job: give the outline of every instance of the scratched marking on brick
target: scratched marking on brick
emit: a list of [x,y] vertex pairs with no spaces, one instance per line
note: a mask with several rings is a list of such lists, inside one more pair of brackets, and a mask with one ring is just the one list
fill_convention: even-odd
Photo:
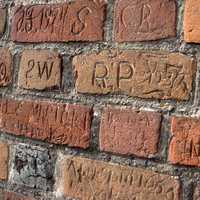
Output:
[[125,109],[121,110],[121,109],[108,108],[104,110],[101,121],[100,136],[100,149],[106,151],[122,154],[128,155],[132,154],[143,157],[148,157],[152,156],[156,154],[158,150],[158,146],[160,131],[160,126],[161,116],[159,113],[149,112],[142,112],[136,111],[129,109]]
[[23,6],[17,7],[14,13],[12,27],[12,32],[11,36],[13,41],[25,42],[66,41],[97,41],[103,39],[103,30],[104,18],[105,2],[100,0],[78,0],[73,2],[60,4],[54,4],[50,5],[46,4],[42,5],[33,5]]
[[81,93],[100,94],[106,94],[110,93],[125,94],[138,97],[147,98],[169,99],[188,100],[192,89],[192,84],[196,69],[196,61],[193,59],[184,55],[176,53],[166,54],[168,53],[159,53],[136,52],[129,50],[131,51],[124,51],[120,52],[114,51],[104,51],[98,54],[94,53],[76,56],[73,61],[73,64],[75,68],[76,76],[76,90]]
[[115,11],[114,26],[115,38],[118,42],[129,41],[138,41],[153,40],[171,37],[174,37],[176,34],[176,5],[174,0],[153,0],[155,1],[149,0],[117,0],[115,7]]
[[77,198],[83,200],[93,199],[100,200],[116,200],[120,199],[127,200],[131,199],[132,200],[159,200],[163,199],[168,200],[179,200],[179,181],[168,175],[159,174],[157,173],[139,168],[134,168],[105,163],[104,162],[96,161],[78,157],[65,157],[61,162],[59,166],[61,172],[60,176],[58,180],[58,190],[62,192],[66,197],[70,197]]
[[12,57],[8,49],[4,48],[0,48],[0,86],[6,86],[10,84],[11,82],[12,77],[11,70],[12,61]]
[[40,140],[45,141],[56,144],[67,144],[71,146],[86,148],[89,146],[90,135],[91,115],[91,108],[84,106],[74,105],[58,103],[47,102],[31,101],[20,101],[4,99],[1,102],[0,129],[7,132],[11,133],[15,135],[22,135],[31,138]]
[[173,117],[172,120],[171,129],[172,135],[172,139],[170,143],[169,156],[169,160],[174,164],[182,164],[187,165],[196,166],[200,167],[200,120],[198,119],[187,118],[181,117]]
[[18,83],[19,87],[27,89],[35,89],[42,90],[48,88],[54,87],[58,88],[60,87],[61,71],[61,60],[59,57],[58,53],[49,51],[47,50],[25,50],[22,55],[20,66],[19,76]]

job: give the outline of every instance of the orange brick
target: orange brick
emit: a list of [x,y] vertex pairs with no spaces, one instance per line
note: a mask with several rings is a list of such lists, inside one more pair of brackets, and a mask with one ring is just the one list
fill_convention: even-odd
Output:
[[12,66],[12,58],[11,54],[9,50],[5,48],[0,48],[0,56],[1,54],[0,59],[0,86],[6,86],[10,84],[12,79],[11,64]]
[[20,64],[20,69],[19,73],[18,84],[20,88],[30,89],[34,89],[43,90],[47,88],[54,88],[52,87],[60,88],[61,78],[61,60],[59,57],[58,53],[49,51],[47,50],[25,50],[22,55],[22,56]]
[[112,200],[118,199],[125,200],[131,199],[150,200],[155,200],[168,199],[179,200],[180,186],[179,181],[168,175],[159,174],[157,173],[139,168],[133,168],[125,166],[116,165],[98,161],[77,157],[70,157],[68,156],[62,160],[59,164],[59,168],[60,174],[58,177],[57,190],[66,197],[70,197],[79,199],[84,200],[92,199],[105,200],[107,199]]
[[171,126],[171,130],[172,138],[170,143],[169,156],[169,161],[174,164],[182,164],[187,165],[196,166],[200,167],[200,161],[199,163],[200,155],[200,120],[198,119],[179,117],[173,117],[172,119]]
[[136,111],[129,109],[120,109],[108,108],[104,110],[101,121],[100,136],[100,149],[104,151],[114,152],[114,153],[131,155],[135,155],[143,157],[150,157],[156,154],[158,150],[159,137],[160,133],[160,128],[161,116],[159,113],[149,112],[142,112]]
[[199,30],[200,24],[200,19],[199,21],[200,15],[200,4],[199,0],[187,0],[185,3],[184,20],[184,40],[187,42],[200,43],[200,28]]
[[1,151],[0,158],[0,179],[3,180],[7,180],[8,176],[8,170],[9,154],[9,148],[7,144],[0,142],[0,153]]
[[20,42],[57,42],[64,41],[62,42],[71,41],[94,41],[103,40],[103,28],[105,16],[105,0],[77,0],[69,3],[57,4],[30,5],[17,7],[14,12],[12,27],[12,31],[11,36],[12,40]]
[[8,99],[1,99],[0,125],[0,129],[9,133],[16,135],[25,136],[31,138],[40,140],[45,141],[56,144],[67,144],[70,146],[86,148],[89,146],[90,139],[91,115],[91,108],[86,106],[66,104],[62,103],[57,103],[41,101],[20,101]]
[[146,52],[138,52],[130,50],[118,51],[110,50],[112,51],[103,51],[100,53],[85,54],[74,57],[73,64],[75,68],[76,80],[76,91],[80,93],[101,94],[125,94],[131,96],[145,98],[170,99],[188,100],[192,89],[192,83],[194,79],[197,65],[195,60],[184,55],[176,53]]

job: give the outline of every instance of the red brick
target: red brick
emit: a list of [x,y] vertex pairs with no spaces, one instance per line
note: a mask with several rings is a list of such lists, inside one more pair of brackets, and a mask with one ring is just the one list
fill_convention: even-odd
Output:
[[120,109],[108,108],[104,110],[103,115],[101,120],[100,137],[100,149],[104,151],[114,152],[115,153],[131,155],[132,154],[143,157],[150,157],[156,154],[158,150],[158,144],[159,140],[160,130],[161,115],[157,113],[151,112],[142,112],[136,111],[129,109]]
[[61,78],[61,57],[60,59],[58,53],[49,51],[47,50],[25,50],[22,55],[19,74],[18,84],[20,88],[30,89],[34,89],[43,90],[47,88],[54,88],[52,87],[60,88]]
[[2,199],[0,200],[35,200],[29,197],[25,196],[24,196],[20,194],[14,193],[15,192],[2,191]]
[[70,146],[86,148],[89,146],[90,135],[91,117],[91,109],[86,106],[67,104],[61,103],[57,103],[41,101],[20,101],[8,99],[2,99],[1,102],[0,129],[9,133],[16,135],[23,136],[48,142],[56,144],[67,144]]
[[92,199],[105,200],[113,200],[117,199],[124,200],[132,199],[147,200],[159,200],[163,199],[170,200],[179,200],[179,196],[180,188],[179,181],[168,175],[159,174],[151,171],[139,168],[135,168],[124,166],[111,164],[99,161],[91,160],[83,158],[77,157],[70,157],[68,156],[61,161],[58,166],[59,166],[60,175],[58,177],[57,190],[66,197],[70,197],[79,199],[84,200]]
[[184,39],[187,43],[188,42],[200,43],[200,29],[199,31],[200,23],[200,19],[199,21],[200,15],[200,4],[199,0],[188,0],[185,2],[184,19]]
[[10,84],[12,80],[12,74],[11,69],[12,61],[12,57],[8,49],[4,48],[0,48],[0,56],[1,54],[0,59],[0,86],[6,86]]
[[0,17],[1,15],[0,20],[0,36],[2,36],[5,30],[6,20],[6,9],[4,8],[0,8]]
[[73,63],[75,68],[76,80],[76,91],[80,93],[101,94],[124,94],[135,97],[147,98],[168,99],[188,100],[192,89],[192,84],[195,76],[197,64],[195,60],[190,57],[177,53],[146,52],[138,52],[130,50],[121,51],[117,50],[112,50],[110,51],[103,51],[100,53],[94,53],[79,55],[74,58]]
[[0,153],[1,151],[0,158],[0,179],[3,180],[7,180],[8,176],[8,170],[9,154],[9,148],[7,144],[5,143],[0,142]]
[[114,28],[115,40],[119,42],[132,41],[141,41],[154,40],[176,36],[176,5],[175,0],[117,0],[115,7]]
[[94,41],[103,40],[103,28],[105,16],[105,4],[104,0],[77,0],[69,3],[57,4],[30,5],[17,7],[14,12],[13,20],[12,25],[12,31],[11,36],[13,41],[24,42],[54,42],[67,41]]
[[172,138],[170,143],[169,156],[169,161],[174,164],[180,164],[187,165],[196,166],[200,167],[200,161],[199,163],[200,155],[200,121],[199,119],[183,117],[173,117],[172,119],[171,126],[171,130]]

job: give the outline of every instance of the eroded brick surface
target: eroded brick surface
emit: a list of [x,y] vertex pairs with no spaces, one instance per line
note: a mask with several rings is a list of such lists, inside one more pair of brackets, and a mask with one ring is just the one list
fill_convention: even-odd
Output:
[[171,130],[172,138],[170,144],[169,155],[169,159],[171,163],[176,164],[181,164],[195,166],[200,166],[200,161],[199,163],[200,155],[200,120],[198,119],[187,118],[181,117],[173,117],[172,119],[171,126]]
[[18,83],[19,87],[27,89],[35,89],[42,90],[48,88],[56,87],[58,88],[60,87],[61,79],[61,57],[60,59],[58,53],[49,51],[47,50],[25,50],[22,55],[20,66],[19,76]]
[[47,5],[33,5],[21,6],[16,8],[14,13],[12,27],[12,35],[11,33],[12,40],[22,42],[30,42],[71,41],[94,41],[103,40],[103,33],[105,2],[104,0],[79,0],[68,3]]
[[55,162],[55,156],[49,149],[39,148],[41,147],[20,144],[13,147],[14,151],[14,162],[11,171],[12,173],[10,177],[11,182],[21,186],[24,186],[29,187],[35,189],[46,191],[52,190],[54,181],[53,174],[54,174]]
[[94,53],[76,56],[73,61],[73,64],[75,68],[76,78],[76,90],[81,93],[100,94],[116,93],[125,94],[138,97],[147,98],[170,99],[186,100],[189,99],[192,88],[192,83],[195,76],[196,68],[196,62],[191,58],[181,54],[175,53],[167,54],[169,53],[157,53],[137,52],[129,50],[124,51],[104,51],[98,54]]
[[59,165],[60,169],[60,175],[57,189],[61,192],[66,196],[71,196],[71,197],[83,200],[93,199],[102,200],[108,199],[110,200],[121,199],[125,200],[126,199],[155,200],[168,199],[179,200],[179,181],[170,176],[156,173],[146,170],[138,168],[134,168],[106,163],[87,159],[78,157],[65,157]]
[[100,150],[107,151],[122,154],[132,154],[143,157],[149,157],[156,154],[158,150],[158,146],[160,130],[161,115],[157,113],[151,112],[142,112],[136,111],[129,109],[122,109],[108,108],[104,110],[101,121],[100,136]]
[[2,191],[2,197],[0,196],[2,199],[0,200],[33,200],[35,199],[25,196],[22,195],[17,193],[6,191]]
[[199,21],[200,15],[200,5],[198,0],[187,0],[185,3],[184,18],[183,23],[184,21],[184,40],[187,42],[191,42],[200,43],[200,30],[199,28],[200,24],[200,19]]
[[10,84],[12,79],[12,73],[11,68],[12,62],[12,58],[11,54],[9,50],[5,48],[0,48],[0,86],[6,86]]
[[6,20],[6,9],[4,8],[0,8],[0,36],[2,36],[5,30]]
[[165,38],[172,37],[176,35],[176,5],[174,0],[153,0],[155,1],[149,0],[118,0],[115,5],[114,28],[115,40],[119,42],[130,41],[140,41],[153,40]]
[[91,114],[91,109],[86,106],[75,105],[49,102],[31,101],[20,101],[8,99],[1,99],[0,125],[0,129],[7,132],[11,133],[15,135],[25,136],[31,138],[40,140],[45,141],[56,144],[67,144],[71,146],[86,148],[89,146],[90,138]]
[[8,170],[9,154],[9,147],[6,143],[0,142],[0,153],[1,151],[0,156],[0,179],[3,180],[7,180],[8,176]]

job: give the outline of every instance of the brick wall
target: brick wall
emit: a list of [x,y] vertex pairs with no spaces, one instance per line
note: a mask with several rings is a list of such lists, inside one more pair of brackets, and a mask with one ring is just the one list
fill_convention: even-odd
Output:
[[0,189],[0,200],[155,200],[200,200],[200,109],[200,75],[199,71],[200,53],[200,2],[195,0],[10,0],[0,0]]

